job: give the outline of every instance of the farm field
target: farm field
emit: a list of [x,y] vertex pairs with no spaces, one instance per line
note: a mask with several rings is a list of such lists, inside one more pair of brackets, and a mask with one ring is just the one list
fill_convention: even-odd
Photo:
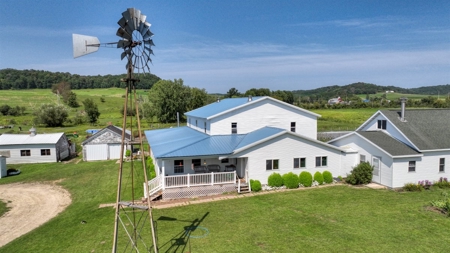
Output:
[[[393,93],[389,93],[382,92],[374,94],[369,94],[369,96],[374,97],[380,97],[385,94],[386,94],[386,99],[391,100],[397,100],[400,98],[405,97],[409,99],[415,100],[419,100],[423,98],[425,98],[431,96],[437,98],[446,100],[445,99],[445,98],[447,94],[439,95],[441,96],[435,95],[429,95],[415,94],[411,94]],[[360,94],[356,96],[358,96],[363,99],[366,99],[366,94]]]
[[323,117],[318,118],[317,124],[318,126],[318,132],[335,131],[353,131],[363,123],[379,109],[377,108],[362,108],[358,109],[312,109],[309,110],[322,116]]
[[[164,209],[154,209],[153,213],[157,229],[158,245],[161,252],[446,252],[450,243],[450,218],[439,213],[428,211],[425,206],[432,200],[439,199],[442,191],[433,189],[421,192],[400,192],[339,185],[330,187],[312,188],[301,190],[289,190],[268,194],[256,194],[252,196]],[[17,165],[13,167],[22,171],[20,175],[1,179],[0,184],[19,182],[57,182],[71,193],[73,203],[57,217],[33,231],[0,248],[0,252],[111,252],[114,222],[114,208],[99,208],[100,204],[115,202],[118,165],[113,161],[91,162]],[[185,228],[197,224],[197,229],[191,232],[191,237],[186,237]]]

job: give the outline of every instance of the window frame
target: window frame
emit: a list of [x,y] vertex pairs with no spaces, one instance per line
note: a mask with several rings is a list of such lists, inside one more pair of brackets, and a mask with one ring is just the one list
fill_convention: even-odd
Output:
[[445,172],[445,158],[440,158],[439,161],[439,172]]
[[360,163],[366,162],[366,156],[362,154],[360,154]]
[[41,156],[50,156],[51,154],[51,150],[49,149],[42,149],[40,150],[41,152]]
[[269,170],[279,170],[280,166],[279,168],[279,159],[266,159],[266,171]]
[[296,132],[296,122],[291,122],[290,124],[290,128],[291,132]]
[[233,134],[237,134],[237,122],[232,122],[231,125],[231,133]]
[[192,159],[191,162],[194,167],[197,166],[201,166],[201,159]]
[[31,156],[31,150],[27,149],[29,150],[20,150],[20,156],[22,157]]
[[[174,160],[174,174],[180,174],[184,173],[184,160]],[[179,163],[177,166],[177,162]]]
[[328,162],[327,157],[328,156],[316,156],[315,159],[315,167],[327,167]]
[[[293,168],[296,169],[306,168],[306,158],[304,157],[300,157],[298,158],[293,158]],[[297,163],[297,167],[296,168],[296,163]],[[297,159],[297,162],[296,161]]]
[[377,121],[377,129],[379,129],[386,130],[387,128],[387,120],[381,120],[381,119]]
[[416,172],[416,161],[409,161],[408,164],[408,172]]

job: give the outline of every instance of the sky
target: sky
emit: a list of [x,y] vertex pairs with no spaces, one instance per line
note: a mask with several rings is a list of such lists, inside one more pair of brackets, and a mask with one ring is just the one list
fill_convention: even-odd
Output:
[[116,42],[121,38],[115,35],[119,26],[117,22],[128,8],[136,8],[146,15],[151,27],[154,42],[151,72],[163,79],[183,79],[185,85],[204,89],[209,93],[225,93],[232,87],[243,93],[250,88],[267,88],[271,90],[305,90],[334,85],[345,85],[356,82],[366,82],[385,86],[390,85],[408,88],[437,85],[450,84],[450,1],[446,0],[380,0],[376,1],[364,0],[345,1],[333,0],[183,0],[108,1],[104,0],[51,1],[45,0],[1,0],[0,5],[0,68],[31,69],[85,75],[125,74],[126,61],[120,58],[123,49],[100,47],[98,52],[74,59],[72,48],[72,33],[98,37],[101,43]]

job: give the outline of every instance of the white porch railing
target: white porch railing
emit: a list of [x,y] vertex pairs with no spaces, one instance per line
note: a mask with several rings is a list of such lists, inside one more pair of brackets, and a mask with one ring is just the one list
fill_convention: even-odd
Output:
[[186,187],[207,185],[228,184],[234,184],[235,182],[236,172],[235,171],[231,172],[213,172],[209,173],[189,174],[169,176],[165,176],[164,179],[165,184],[165,188],[169,188]]
[[[168,176],[158,176],[148,182],[148,188],[150,196],[155,193],[162,189],[171,188],[189,187],[196,186],[214,185],[223,184],[236,184],[236,171],[231,172],[214,172],[208,173],[188,174]],[[144,195],[147,197],[147,194]],[[145,184],[144,187],[145,190]]]
[[[162,179],[161,175],[158,176],[149,181],[148,182],[148,190],[150,194],[150,196],[155,193],[162,189]],[[146,192],[145,191],[145,182],[144,185],[144,194],[146,199],[148,196]]]

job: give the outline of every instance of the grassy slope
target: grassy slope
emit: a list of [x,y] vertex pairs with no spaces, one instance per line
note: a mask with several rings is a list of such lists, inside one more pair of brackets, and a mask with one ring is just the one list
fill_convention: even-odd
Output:
[[[429,191],[413,193],[400,193],[391,191],[338,186],[317,189],[297,190],[221,201],[153,211],[158,230],[158,243],[161,252],[304,252],[350,251],[355,252],[444,252],[450,243],[450,219],[440,214],[427,211],[423,208],[429,201],[440,198],[440,191]],[[13,167],[21,169],[22,173],[18,176],[2,179],[0,184],[18,182],[51,181],[65,179],[60,183],[71,192],[73,203],[60,215],[39,228],[0,248],[0,252],[110,252],[113,234],[114,212],[112,208],[97,208],[102,203],[110,203],[115,201],[117,171],[118,165],[112,161],[71,164],[18,165]],[[184,229],[200,220],[201,227],[191,233],[194,238],[189,239],[185,235]],[[204,227],[210,232],[206,237]],[[86,220],[87,224],[81,224],[80,220]]]
[[363,108],[359,109],[314,109],[310,111],[321,115],[322,117],[318,118],[318,132],[327,131],[353,131],[363,123],[379,109],[375,108]]

